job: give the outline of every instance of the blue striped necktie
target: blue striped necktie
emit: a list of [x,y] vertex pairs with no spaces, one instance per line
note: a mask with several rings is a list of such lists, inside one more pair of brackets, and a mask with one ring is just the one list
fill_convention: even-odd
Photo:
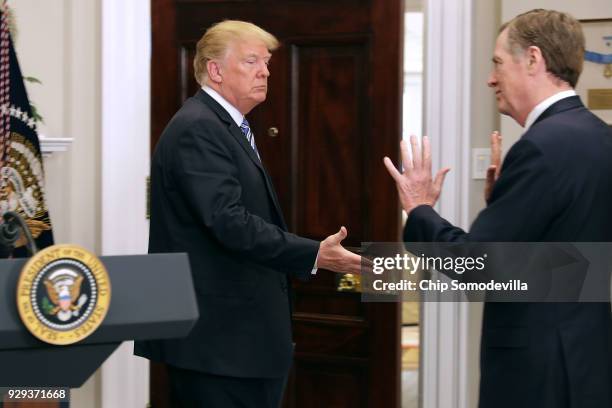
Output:
[[249,124],[246,118],[244,118],[240,128],[242,132],[253,149],[257,155],[257,157],[261,160],[260,156],[257,149],[254,138],[254,135],[250,128]]

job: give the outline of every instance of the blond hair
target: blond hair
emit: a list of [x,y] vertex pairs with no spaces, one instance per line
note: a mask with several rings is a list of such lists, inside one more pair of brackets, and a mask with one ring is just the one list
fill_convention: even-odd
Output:
[[585,40],[580,23],[569,14],[552,10],[535,9],[517,16],[500,28],[500,33],[508,29],[508,50],[515,55],[526,50],[529,46],[536,46],[541,50],[548,72],[575,88],[583,68],[585,45]]
[[208,76],[207,69],[208,60],[223,59],[226,54],[228,49],[233,42],[241,40],[253,39],[260,40],[271,52],[279,47],[279,41],[271,34],[254,24],[247,22],[235,20],[226,20],[215,24],[208,29],[197,43],[196,48],[196,52],[193,63],[195,80],[201,85],[204,85]]

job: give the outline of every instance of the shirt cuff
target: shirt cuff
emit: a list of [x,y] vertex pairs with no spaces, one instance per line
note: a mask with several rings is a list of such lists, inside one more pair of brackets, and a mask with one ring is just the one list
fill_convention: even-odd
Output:
[[316,274],[318,270],[318,266],[317,265],[319,252],[318,250],[315,260],[314,265],[311,271],[311,275],[316,275]]

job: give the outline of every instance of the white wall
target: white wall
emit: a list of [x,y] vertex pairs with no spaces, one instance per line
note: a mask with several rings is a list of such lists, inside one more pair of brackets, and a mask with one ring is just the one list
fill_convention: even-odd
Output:
[[[47,202],[53,227],[56,243],[75,243],[97,252],[100,250],[100,131],[100,37],[99,0],[19,0],[8,2],[15,14],[18,30],[16,50],[24,75],[36,77],[42,81],[42,85],[26,84],[30,99],[37,107],[46,122],[39,127],[39,132],[49,137],[70,137],[75,139],[69,151],[54,154],[45,160]],[[99,408],[100,376],[95,374],[85,385],[72,393],[72,408]]]
[[39,132],[49,137],[73,137],[74,143],[68,152],[56,154],[45,160],[47,200],[57,243],[67,242],[76,243],[95,251],[100,250],[99,230],[100,198],[99,194],[100,108],[100,69],[99,0],[61,1],[33,0],[9,1],[16,16],[18,31],[16,49],[24,75],[36,77],[42,81],[42,85],[26,83],[29,95],[44,119],[44,123],[40,125]]
[[[494,92],[488,87],[486,82],[492,66],[491,59],[500,22],[501,0],[474,0],[474,24],[472,70],[472,105],[471,109],[472,137],[472,148],[489,148],[491,131],[499,130],[500,124]],[[484,189],[484,180],[471,180],[470,185],[471,194],[470,205],[470,219],[472,221],[485,204],[483,191]]]
[[[74,141],[68,152],[56,153],[45,159],[47,201],[53,226],[56,243],[76,243],[103,255],[145,253],[149,224],[145,217],[145,182],[149,166],[150,0],[15,0],[8,3],[15,13],[19,32],[16,48],[24,75],[38,77],[43,85],[27,85],[30,98],[45,119],[38,132],[48,137],[71,137]],[[145,360],[132,356],[131,345],[126,342],[81,389],[73,390],[71,408],[100,408],[122,406],[144,407],[148,399],[148,366]]]

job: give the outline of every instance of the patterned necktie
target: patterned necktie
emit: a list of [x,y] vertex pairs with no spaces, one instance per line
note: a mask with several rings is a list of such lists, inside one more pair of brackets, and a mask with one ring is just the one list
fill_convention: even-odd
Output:
[[248,122],[246,118],[244,118],[240,128],[242,132],[245,136],[248,142],[251,146],[257,155],[257,157],[261,160],[260,156],[257,149],[254,138],[254,135],[251,130]]

